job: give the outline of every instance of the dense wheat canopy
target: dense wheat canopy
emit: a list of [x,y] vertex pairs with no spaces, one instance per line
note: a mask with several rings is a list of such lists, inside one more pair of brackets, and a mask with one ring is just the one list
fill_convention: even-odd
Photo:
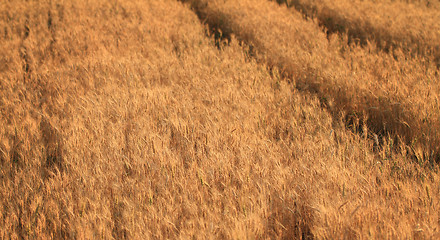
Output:
[[349,41],[365,44],[369,41],[375,42],[378,47],[391,52],[396,47],[401,49],[410,54],[414,54],[433,59],[440,65],[440,1],[408,1],[344,0],[333,1],[327,0],[278,0],[277,2],[286,4],[301,12],[307,17],[316,17],[319,23],[323,26],[331,33],[336,32],[345,33],[349,36]]
[[[304,18],[304,13],[269,0],[203,0],[181,1],[174,0],[92,1],[13,0],[0,2],[0,237],[7,239],[277,239],[439,238],[440,191],[438,167],[440,135],[439,74],[434,54],[427,57],[414,54],[405,46],[393,45],[393,51],[386,51],[370,41],[375,33],[367,29],[365,43],[351,42],[346,32],[327,33],[319,19]],[[429,13],[437,10],[437,4],[428,6],[427,1],[377,1],[369,5],[399,6],[404,9],[416,6],[427,10],[421,16],[434,19]],[[410,46],[426,47],[421,37]],[[331,13],[344,14],[340,9]]]
[[330,110],[338,112],[342,110],[356,116],[367,116],[370,127],[377,131],[384,131],[392,135],[397,134],[407,142],[432,153],[438,152],[440,128],[439,86],[438,70],[431,62],[418,58],[409,58],[401,50],[388,55],[369,45],[363,48],[356,45],[347,45],[344,41],[333,36],[329,39],[315,22],[304,20],[299,13],[292,13],[285,8],[267,1],[191,1],[193,7],[210,25],[218,27],[228,34],[233,33],[240,39],[246,42],[261,54],[256,57],[270,66],[276,66],[293,79],[298,87],[316,93],[329,104]]

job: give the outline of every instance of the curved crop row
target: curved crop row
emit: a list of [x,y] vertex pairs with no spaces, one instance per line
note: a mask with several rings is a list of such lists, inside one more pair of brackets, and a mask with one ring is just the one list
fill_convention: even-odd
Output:
[[368,41],[375,42],[378,47],[387,50],[391,48],[401,48],[405,51],[411,54],[416,54],[430,58],[439,66],[440,64],[440,12],[436,9],[428,8],[406,3],[398,2],[357,1],[343,0],[332,1],[328,0],[289,0],[282,1],[302,12],[308,16],[316,17],[321,25],[322,25],[330,32],[347,33],[350,41],[357,42],[364,44]]
[[292,77],[300,88],[307,88],[315,92],[328,103],[331,108],[360,116],[364,114],[368,116],[369,126],[376,131],[400,136],[408,143],[414,144],[424,150],[426,155],[433,158],[433,153],[438,152],[440,140],[440,116],[439,89],[438,70],[433,66],[427,69],[421,64],[422,59],[408,59],[402,54],[395,56],[383,53],[374,54],[370,51],[372,47],[365,49],[356,46],[342,50],[343,46],[336,38],[329,41],[325,35],[314,22],[305,20],[298,14],[292,13],[285,8],[279,7],[274,3],[254,0],[234,2],[230,1],[192,1],[192,5],[203,19],[212,25],[219,25],[225,34],[234,33],[242,40],[253,46],[261,55],[256,57],[279,68]]

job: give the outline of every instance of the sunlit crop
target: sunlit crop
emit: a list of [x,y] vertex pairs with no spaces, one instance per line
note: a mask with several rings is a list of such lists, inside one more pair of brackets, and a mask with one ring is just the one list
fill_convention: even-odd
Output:
[[328,34],[319,22],[281,4],[267,0],[119,1],[87,1],[13,0],[0,3],[0,238],[9,239],[356,239],[437,238],[439,234],[440,193],[438,168],[440,136],[439,89],[438,68],[431,58],[414,55],[399,47],[388,52],[373,44],[350,43],[347,33]]

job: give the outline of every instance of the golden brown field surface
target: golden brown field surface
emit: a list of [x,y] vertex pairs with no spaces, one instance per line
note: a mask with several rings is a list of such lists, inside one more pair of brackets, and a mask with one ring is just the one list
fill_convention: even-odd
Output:
[[302,12],[305,16],[317,18],[318,22],[327,29],[329,33],[338,33],[347,34],[348,41],[364,44],[368,42],[373,42],[381,49],[388,51],[392,51],[396,48],[402,49],[409,55],[418,55],[426,58],[440,66],[440,1],[389,1],[337,0],[278,0],[277,2],[286,4]]
[[127,1],[110,0],[96,1],[65,0],[59,1],[14,0],[0,2],[0,238],[5,239],[385,239],[434,239],[440,237],[440,192],[438,166],[440,133],[438,68],[424,57],[409,57],[403,49],[388,53],[378,50],[376,46],[348,44],[344,34],[327,36],[317,22],[304,19],[300,13],[266,0],[214,1],[141,0]]
[[440,140],[440,126],[439,84],[439,75],[436,67],[419,58],[408,58],[401,51],[391,55],[376,50],[371,45],[364,48],[354,45],[347,45],[345,41],[333,36],[330,40],[315,22],[304,20],[299,13],[292,13],[284,7],[279,7],[274,3],[262,0],[258,1],[201,1],[191,1],[194,10],[210,25],[221,29],[225,35],[233,33],[241,40],[245,42],[258,52],[256,58],[270,66],[275,66],[292,79],[297,87],[317,94],[333,114],[344,110],[349,116],[367,117],[369,127],[375,131],[401,138],[407,143],[423,149],[422,152],[429,152],[427,158],[438,158],[437,153]]

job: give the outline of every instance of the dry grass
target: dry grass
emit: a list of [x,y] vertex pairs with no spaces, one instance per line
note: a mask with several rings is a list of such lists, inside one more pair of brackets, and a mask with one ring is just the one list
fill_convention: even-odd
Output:
[[326,28],[331,33],[347,33],[350,42],[355,42],[365,44],[369,41],[375,42],[378,47],[389,51],[397,47],[402,49],[407,53],[411,55],[417,54],[433,61],[440,67],[440,14],[438,10],[435,6],[440,6],[438,1],[429,1],[433,4],[423,3],[416,1],[409,3],[406,1],[363,1],[339,0],[335,1],[325,0],[283,0],[277,2],[282,2],[297,9],[310,17],[316,17],[320,24]]
[[[217,49],[215,40],[205,35],[207,31],[189,7],[175,1],[61,1],[16,1],[0,3],[0,27],[3,31],[0,37],[0,202],[1,238],[155,239],[160,238],[198,239],[313,238],[435,238],[439,232],[439,168],[409,159],[413,154],[409,147],[384,136],[379,147],[372,139],[366,124],[351,122],[353,130],[362,125],[360,134],[346,128],[345,115],[328,106],[323,108],[322,96],[297,89],[294,82],[286,81],[275,68],[269,69],[261,60],[264,56],[253,58],[248,46],[241,46],[234,36],[230,36],[230,44]],[[292,45],[276,44],[252,45],[268,57],[286,47],[286,58],[279,58],[279,66],[285,65],[294,42],[308,50],[311,46],[332,49],[332,45],[320,40],[322,33],[316,31],[316,42],[292,38]],[[274,4],[249,1],[238,4],[241,14],[249,14],[247,7],[258,10],[265,5],[290,21],[293,15]],[[240,38],[244,38],[237,29],[254,29],[252,20],[261,23],[259,14],[232,28]],[[310,59],[324,59],[313,51],[304,61],[321,74]],[[292,24],[281,30],[279,25],[269,22],[275,31],[288,34]],[[348,50],[336,59],[348,58],[354,49]],[[234,21],[240,20],[237,15],[226,15]],[[359,48],[356,53],[373,56]],[[307,70],[294,77],[300,79]],[[275,36],[269,30],[266,37]],[[236,6],[230,2],[224,6]]]

